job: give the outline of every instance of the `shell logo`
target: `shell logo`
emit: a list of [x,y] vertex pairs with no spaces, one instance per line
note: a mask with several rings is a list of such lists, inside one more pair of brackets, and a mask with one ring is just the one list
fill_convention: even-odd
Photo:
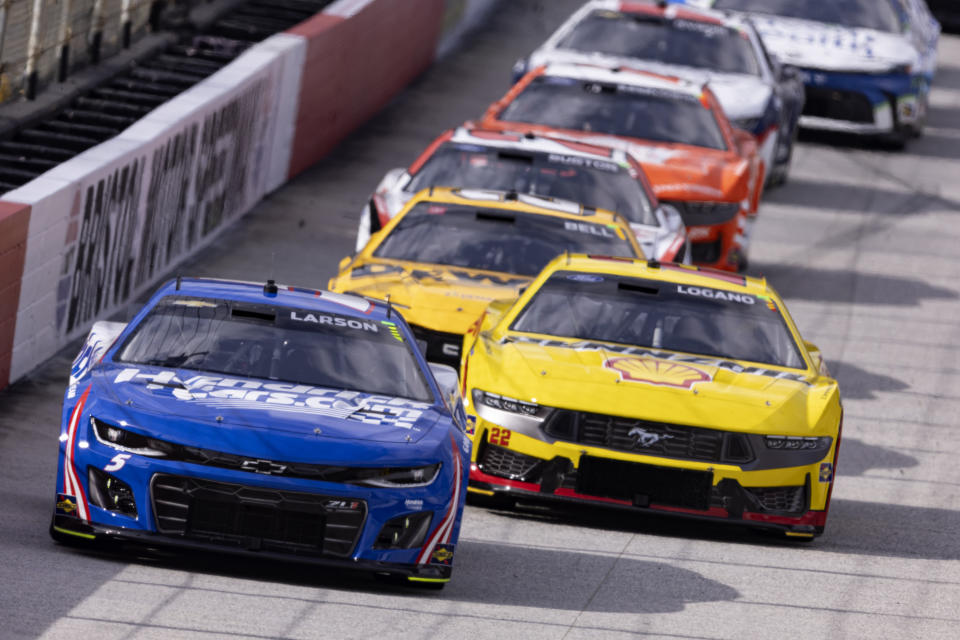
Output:
[[609,359],[604,362],[604,367],[619,372],[621,380],[653,385],[689,389],[699,383],[712,381],[712,376],[703,370],[684,364],[643,357],[618,357]]

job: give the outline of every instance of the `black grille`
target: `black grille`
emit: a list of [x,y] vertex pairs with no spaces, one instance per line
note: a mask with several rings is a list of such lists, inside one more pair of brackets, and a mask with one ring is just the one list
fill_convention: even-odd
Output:
[[632,501],[637,506],[648,506],[652,504],[702,510],[709,509],[713,477],[712,472],[706,472],[655,466],[581,455],[577,478],[577,493]]
[[722,238],[712,242],[691,242],[691,260],[695,263],[705,263],[710,264],[715,263],[720,259],[722,252]]
[[639,454],[686,460],[741,464],[750,462],[754,457],[747,437],[742,434],[695,427],[654,422],[607,415],[567,411],[556,411],[545,424],[544,431],[552,437],[577,443]]
[[485,444],[478,465],[481,471],[488,474],[511,479],[525,479],[542,460],[538,458],[532,457],[497,446]]
[[801,486],[790,487],[744,488],[758,500],[765,510],[769,511],[792,512],[802,512],[805,508],[805,487]]
[[874,107],[866,96],[858,92],[832,89],[831,88],[806,86],[806,101],[803,111],[804,115],[833,119],[851,122],[870,124],[874,122]]
[[728,222],[736,217],[741,212],[740,203],[735,203],[712,201],[694,201],[660,200],[664,204],[669,204],[678,210],[684,223],[687,227],[700,226],[714,226]]
[[426,344],[426,350],[425,355],[428,361],[437,363],[446,364],[459,370],[460,365],[463,336],[459,334],[436,331],[428,329],[415,325],[410,325],[417,340]]
[[366,516],[365,501],[297,492],[272,490],[171,475],[155,475],[151,487],[157,529],[161,534],[179,536],[254,550],[268,550],[303,554],[347,556],[352,552]]

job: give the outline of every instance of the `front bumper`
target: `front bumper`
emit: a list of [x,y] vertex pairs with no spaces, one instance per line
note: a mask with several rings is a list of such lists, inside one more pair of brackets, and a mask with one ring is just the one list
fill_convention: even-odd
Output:
[[800,126],[807,128],[866,135],[880,135],[894,133],[917,126],[922,120],[926,94],[930,91],[924,76],[907,74],[878,74],[831,72],[814,69],[803,69],[806,97],[804,109],[800,119]]
[[191,551],[210,552],[288,562],[292,561],[326,567],[371,572],[405,577],[412,582],[430,582],[441,583],[450,581],[452,567],[448,565],[421,565],[388,562],[358,558],[340,558],[290,554],[228,546],[184,538],[178,539],[150,532],[83,521],[78,518],[56,513],[52,523],[52,530],[60,536],[69,536],[83,542],[148,547],[158,547]]
[[697,214],[690,211],[683,201],[673,200],[663,200],[679,210],[686,226],[688,239],[690,243],[690,260],[693,264],[731,271],[738,271],[749,252],[749,231],[751,219],[742,207],[731,216],[723,218]]
[[[378,488],[274,475],[261,471],[244,471],[136,455],[116,456],[116,450],[87,438],[74,461],[80,489],[64,483],[64,469],[75,467],[65,463],[66,444],[61,445],[53,532],[83,540],[103,540],[212,551],[384,572],[408,577],[411,581],[447,581],[450,575],[462,511],[462,496],[453,506],[454,465],[446,464],[431,485],[407,488]],[[99,486],[95,476],[112,478],[126,485],[136,511],[104,508],[94,497]],[[423,535],[401,549],[379,541],[390,523],[407,518],[423,524]],[[447,519],[452,519],[443,540],[426,550],[425,544]]]
[[809,538],[822,534],[826,522],[837,443],[817,461],[800,467],[748,470],[738,465],[652,457],[564,441],[548,443],[514,431],[509,433],[507,446],[503,446],[504,430],[479,418],[470,476],[470,491],[483,495],[500,495],[528,500],[591,503],[610,507],[729,522],[752,527],[779,530],[792,537]]

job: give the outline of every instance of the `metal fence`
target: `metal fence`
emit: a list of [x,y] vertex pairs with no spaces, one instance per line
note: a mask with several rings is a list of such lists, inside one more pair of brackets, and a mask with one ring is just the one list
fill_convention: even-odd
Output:
[[147,31],[151,24],[156,27],[162,11],[169,5],[195,4],[198,0],[38,0],[0,0],[0,102],[24,96],[32,100],[38,88],[55,80],[64,81],[74,69],[109,56],[126,47]]

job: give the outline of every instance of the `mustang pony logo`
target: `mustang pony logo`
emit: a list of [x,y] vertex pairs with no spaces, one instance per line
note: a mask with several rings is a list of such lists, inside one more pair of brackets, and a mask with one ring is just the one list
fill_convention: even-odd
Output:
[[638,427],[634,427],[628,432],[628,436],[632,437],[636,436],[635,446],[644,447],[644,448],[652,446],[662,440],[671,439],[675,436],[667,434],[660,434],[649,432],[642,428]]
[[699,383],[712,381],[712,376],[700,369],[681,363],[662,361],[650,358],[640,357],[618,357],[609,359],[604,362],[604,367],[619,372],[621,380],[653,385],[689,389]]

